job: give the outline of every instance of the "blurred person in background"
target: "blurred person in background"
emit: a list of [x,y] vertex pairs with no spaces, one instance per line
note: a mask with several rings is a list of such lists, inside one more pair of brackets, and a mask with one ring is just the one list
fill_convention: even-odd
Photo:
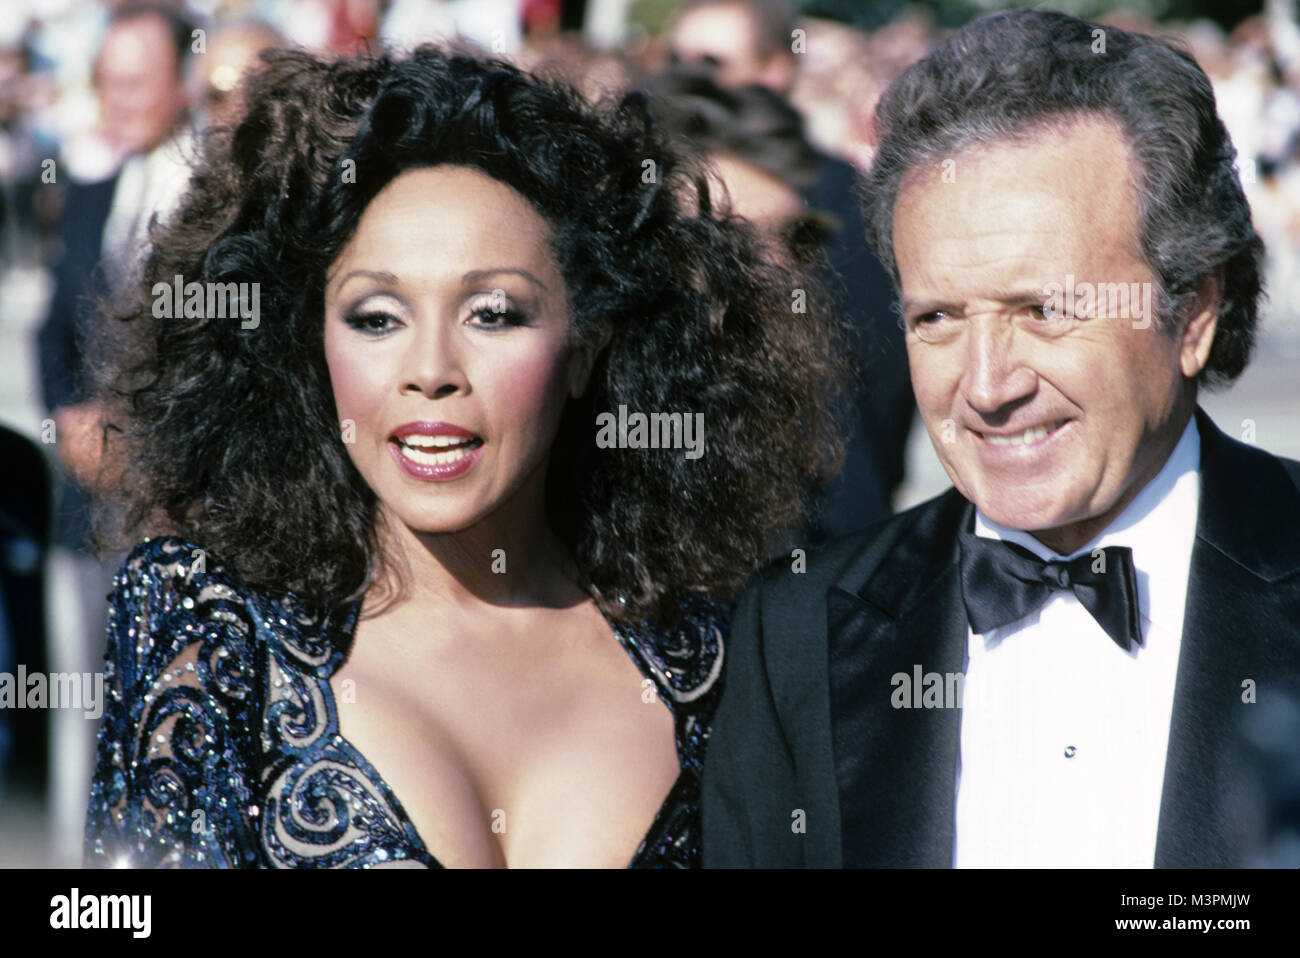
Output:
[[[666,130],[706,156],[715,182],[723,187],[735,213],[757,225],[785,258],[801,269],[814,269],[826,283],[832,280],[825,252],[842,225],[809,206],[803,196],[816,178],[821,157],[804,136],[802,117],[784,98],[765,86],[756,84],[730,89],[719,86],[706,71],[684,66],[648,80],[654,113]],[[888,492],[863,443],[854,443],[846,452],[844,487],[852,492],[851,506],[865,523],[873,515],[887,515],[891,509]],[[814,512],[800,542],[820,541],[825,527],[826,492],[823,488],[814,499]],[[842,410],[842,419],[855,415],[856,408]],[[843,506],[834,519],[845,520]]]
[[754,85],[732,89],[720,87],[708,73],[683,68],[649,79],[647,89],[653,99],[652,110],[666,130],[705,155],[717,182],[725,188],[735,213],[768,231],[770,236],[782,240],[787,253],[801,258],[808,252],[786,242],[803,219],[812,217],[800,191],[808,187],[816,173],[818,156],[803,136],[801,117],[785,100],[764,86]]
[[[829,214],[839,226],[827,248],[828,285],[856,334],[860,385],[845,426],[847,437],[844,469],[822,495],[818,518],[810,530],[810,543],[860,530],[892,513],[891,497],[903,480],[907,440],[915,412],[904,343],[892,281],[868,245],[856,196],[857,177],[853,167],[842,159],[819,153],[815,173],[800,194],[810,208]],[[758,83],[787,98],[797,77],[796,55],[792,49],[792,34],[796,28],[791,6],[782,0],[686,0],[665,30],[669,65],[708,70],[719,85],[733,88]]]
[[[44,575],[50,505],[50,485],[46,461],[38,444],[13,429],[0,425],[0,459],[6,466],[0,477],[0,674],[15,676],[21,664],[29,675],[47,672]],[[14,702],[0,700],[0,806],[7,814],[20,802],[25,814],[30,807],[39,811],[45,802],[48,779],[48,713],[44,709],[13,708]],[[15,695],[27,694],[16,681],[11,687]]]
[[[94,63],[93,82],[100,109],[99,141],[116,161],[110,176],[90,183],[69,178],[60,235],[63,253],[54,267],[54,292],[38,337],[42,400],[54,424],[54,509],[51,532],[50,591],[50,662],[55,671],[96,671],[103,649],[107,593],[120,555],[97,561],[87,550],[90,525],[88,487],[98,467],[102,445],[100,406],[91,399],[83,349],[88,325],[97,321],[97,305],[122,293],[131,284],[140,253],[148,246],[148,223],[154,215],[165,216],[179,198],[189,178],[185,61],[193,40],[191,24],[169,6],[125,3],[113,12]],[[76,856],[77,821],[82,817],[93,752],[95,725],[65,709],[54,718],[51,816],[57,857]],[[65,156],[57,166],[69,169]]]
[[285,47],[285,38],[271,25],[257,20],[238,20],[214,26],[209,35],[204,55],[191,57],[189,75],[190,99],[194,109],[197,129],[231,126],[238,122],[244,111],[242,80],[247,71],[256,66],[259,54],[264,50]]
[[792,5],[786,0],[684,0],[668,28],[667,43],[669,65],[699,67],[709,70],[720,85],[731,87],[759,84],[786,95],[795,83],[797,68],[791,45],[795,22]]
[[12,45],[0,48],[0,237],[0,264],[6,267],[18,265],[29,266],[40,258],[37,202],[41,170],[41,153],[35,133],[31,126],[29,113],[34,87],[30,71],[29,52],[20,39]]

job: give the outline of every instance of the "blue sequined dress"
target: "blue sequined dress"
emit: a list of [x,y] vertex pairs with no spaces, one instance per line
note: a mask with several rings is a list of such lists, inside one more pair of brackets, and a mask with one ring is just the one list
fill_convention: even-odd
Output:
[[[172,535],[139,542],[118,572],[111,595],[105,673],[106,699],[85,832],[87,866],[180,867],[372,867],[396,865],[438,867],[395,795],[364,756],[339,734],[335,702],[327,679],[342,664],[360,609],[359,601],[326,616],[312,613],[290,595],[273,599],[248,587],[193,543]],[[692,600],[682,626],[670,632],[647,625],[613,625],[619,640],[673,714],[681,772],[629,867],[699,867],[699,786],[709,724],[718,696],[728,617],[725,608],[701,599]]]

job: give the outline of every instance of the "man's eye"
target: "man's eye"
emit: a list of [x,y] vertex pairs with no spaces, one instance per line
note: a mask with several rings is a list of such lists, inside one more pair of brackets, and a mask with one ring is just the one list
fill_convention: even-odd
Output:
[[919,325],[933,324],[949,317],[948,313],[944,311],[934,311],[927,313],[916,316],[915,323]]

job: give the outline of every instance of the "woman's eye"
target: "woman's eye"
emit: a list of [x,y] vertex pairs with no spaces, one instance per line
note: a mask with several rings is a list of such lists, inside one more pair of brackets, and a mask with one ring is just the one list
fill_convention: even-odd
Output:
[[498,302],[492,302],[479,305],[471,311],[471,317],[478,321],[473,324],[484,327],[506,327],[523,325],[526,319],[525,315],[520,311],[508,305]]
[[385,331],[389,327],[385,325],[394,319],[390,314],[377,311],[365,311],[349,314],[344,318],[348,325],[353,328],[366,333],[377,333]]

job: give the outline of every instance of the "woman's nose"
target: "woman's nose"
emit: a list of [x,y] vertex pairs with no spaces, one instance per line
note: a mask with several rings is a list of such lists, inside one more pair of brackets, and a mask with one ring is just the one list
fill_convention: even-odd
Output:
[[404,367],[404,380],[403,389],[417,391],[431,398],[437,398],[467,391],[469,387],[461,353],[461,343],[455,333],[454,324],[440,318],[424,324],[419,333],[412,339]]

